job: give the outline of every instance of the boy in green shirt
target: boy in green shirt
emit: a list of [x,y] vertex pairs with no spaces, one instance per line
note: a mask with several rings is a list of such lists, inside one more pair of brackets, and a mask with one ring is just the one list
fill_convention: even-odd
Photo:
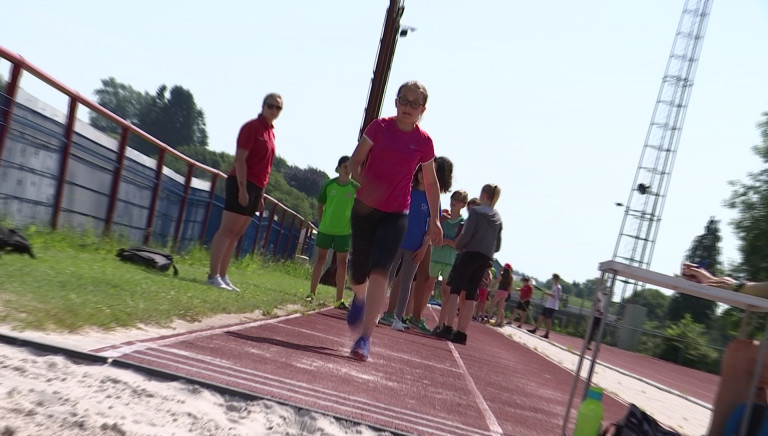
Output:
[[337,290],[335,307],[346,310],[346,305],[343,301],[343,295],[346,279],[347,263],[351,238],[351,214],[356,192],[359,186],[356,182],[351,179],[351,172],[348,164],[349,156],[342,156],[339,160],[335,171],[340,175],[338,177],[331,179],[325,183],[317,197],[318,206],[317,207],[319,227],[315,243],[317,254],[312,275],[310,293],[307,299],[312,300],[316,294],[316,290],[326,261],[329,249],[333,249],[336,254],[337,265],[336,276],[336,284]]

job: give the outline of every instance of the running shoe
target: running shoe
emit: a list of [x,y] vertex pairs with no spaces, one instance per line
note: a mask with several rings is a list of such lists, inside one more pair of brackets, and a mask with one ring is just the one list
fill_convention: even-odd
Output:
[[[352,348],[350,354],[353,359],[364,362],[368,360],[369,355],[370,343],[370,339],[366,337],[361,336],[357,340]],[[354,308],[354,301],[353,306]]]
[[543,335],[540,336],[545,339],[549,339],[549,334],[548,332]]
[[347,322],[350,328],[354,328],[358,326],[362,322],[364,313],[365,305],[365,300],[359,298],[355,294],[351,303],[347,316]]
[[305,298],[305,300],[309,302],[313,302],[315,298],[315,295],[311,293],[309,293]]
[[422,333],[429,334],[431,334],[432,331],[428,328],[424,320],[422,319],[417,320],[413,320],[413,317],[412,317],[408,319],[408,324],[412,327],[413,327]]
[[406,326],[405,326],[403,322],[396,318],[394,318],[392,324],[391,323],[392,329],[393,329],[397,331],[405,331]]
[[219,275],[216,275],[206,280],[207,285],[213,286],[222,289],[229,290],[233,290],[233,289],[224,283]]
[[228,276],[229,275],[224,275],[226,276],[221,277],[221,281],[230,288],[231,288],[231,290],[238,292],[240,292],[240,289],[233,285]]
[[379,320],[378,323],[383,325],[392,326],[395,319],[394,314],[390,313],[384,313]]
[[349,308],[343,300],[339,300],[335,305],[334,307],[337,309],[344,310],[349,310]]
[[449,340],[452,338],[453,332],[454,332],[452,327],[447,325],[442,327],[442,329],[434,336],[444,339]]
[[465,345],[467,341],[467,337],[466,333],[459,331],[455,331],[451,337],[450,336],[450,341],[454,343]]

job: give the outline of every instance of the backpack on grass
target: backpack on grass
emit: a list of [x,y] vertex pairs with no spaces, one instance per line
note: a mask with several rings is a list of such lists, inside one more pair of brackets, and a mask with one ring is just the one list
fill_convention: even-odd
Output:
[[30,242],[20,233],[14,229],[10,229],[0,226],[0,253],[11,253],[28,254],[31,258],[35,258]]
[[119,249],[116,255],[121,261],[132,263],[144,266],[148,268],[155,269],[163,272],[167,271],[172,267],[174,271],[174,276],[178,276],[178,270],[174,263],[172,255],[168,253],[158,250],[143,246],[138,246],[125,249]]

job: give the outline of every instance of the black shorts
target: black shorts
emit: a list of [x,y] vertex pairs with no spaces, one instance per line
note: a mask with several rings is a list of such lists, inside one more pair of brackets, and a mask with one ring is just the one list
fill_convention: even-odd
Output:
[[451,295],[458,295],[464,290],[466,300],[477,301],[477,290],[487,269],[491,267],[491,258],[479,252],[463,252],[461,256],[455,264],[452,270],[453,276],[451,279]]
[[388,276],[393,262],[405,236],[408,216],[403,213],[385,212],[371,207],[356,199],[353,206],[351,217],[352,239],[351,274],[353,284],[365,284],[372,270],[379,270]]
[[556,309],[547,307],[544,307],[541,312],[541,316],[546,319],[552,319],[553,316],[556,311]]
[[253,216],[258,211],[261,200],[263,196],[264,189],[247,180],[246,188],[248,193],[248,206],[242,206],[238,200],[239,192],[236,175],[229,175],[226,181],[226,193],[224,210],[238,214],[248,216]]
[[525,312],[527,312],[530,306],[530,300],[526,300],[528,301],[518,301],[517,306],[516,304],[516,309]]

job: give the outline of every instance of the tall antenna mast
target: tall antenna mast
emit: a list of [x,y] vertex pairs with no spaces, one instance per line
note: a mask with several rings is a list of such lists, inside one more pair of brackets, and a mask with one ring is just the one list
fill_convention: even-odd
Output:
[[[677,150],[712,4],[712,0],[686,0],[684,6],[665,71],[625,210],[613,256],[614,260],[643,268],[650,266]],[[644,288],[645,284],[637,281],[616,278],[622,283],[621,300],[623,304],[627,291],[633,292]]]

